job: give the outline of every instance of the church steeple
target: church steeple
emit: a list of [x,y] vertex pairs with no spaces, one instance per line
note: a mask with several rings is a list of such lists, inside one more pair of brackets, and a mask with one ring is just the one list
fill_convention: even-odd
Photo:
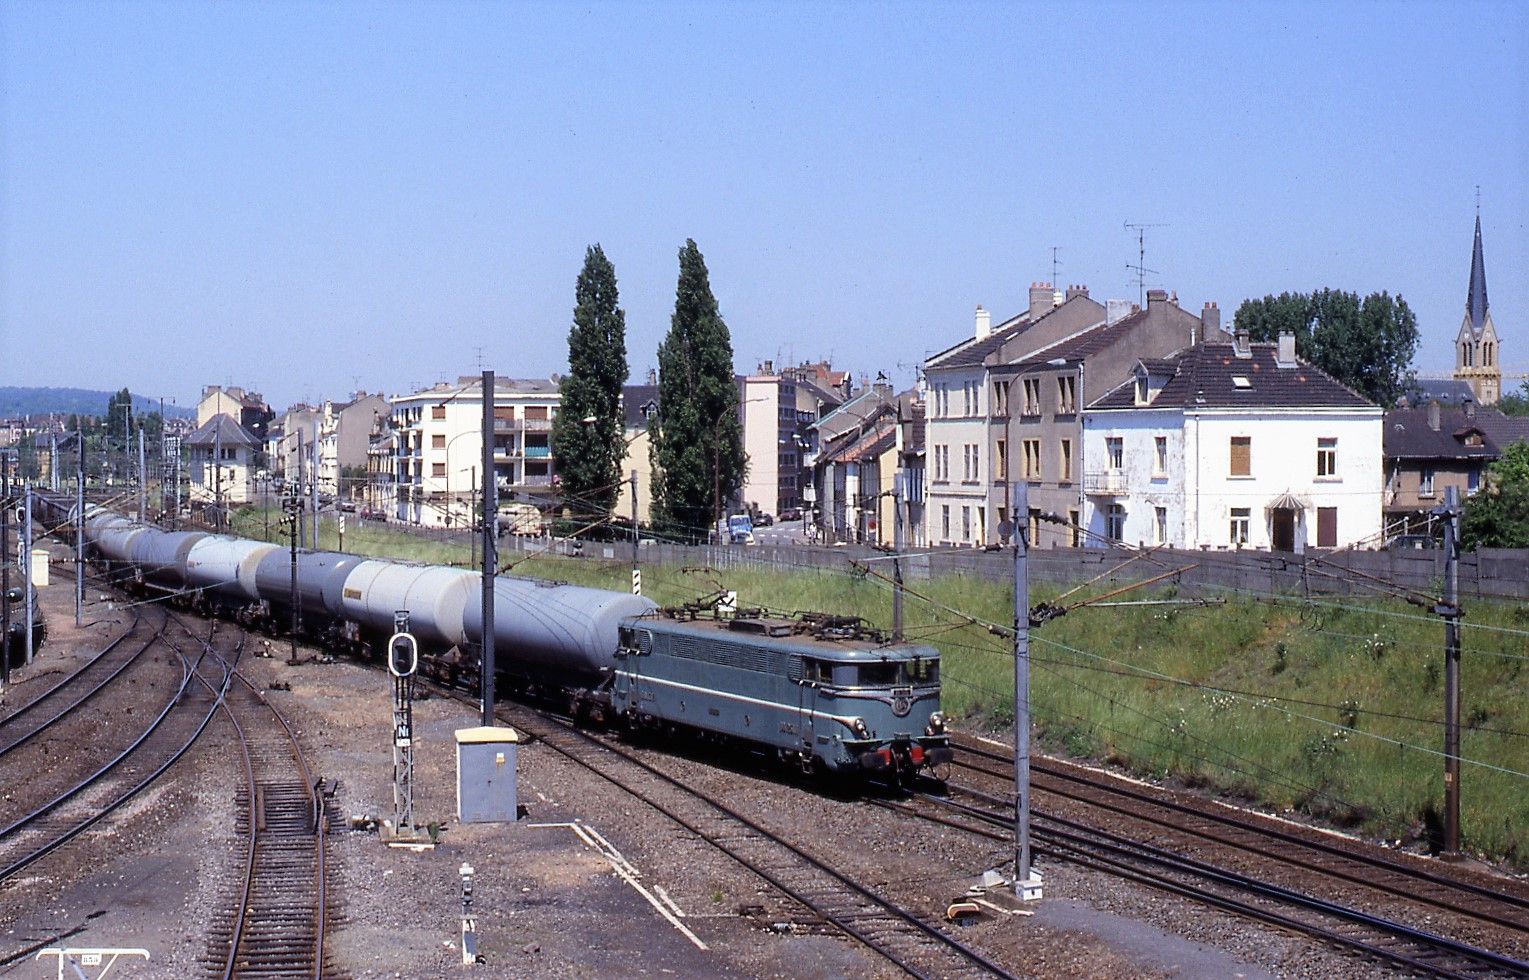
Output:
[[1475,225],[1471,270],[1465,313],[1456,341],[1456,367],[1452,377],[1468,382],[1478,405],[1485,406],[1497,404],[1501,389],[1501,374],[1498,339],[1492,319],[1487,295],[1479,202]]
[[1479,335],[1487,315],[1488,306],[1482,240],[1480,215],[1478,211],[1475,224],[1474,243],[1467,306],[1472,332]]

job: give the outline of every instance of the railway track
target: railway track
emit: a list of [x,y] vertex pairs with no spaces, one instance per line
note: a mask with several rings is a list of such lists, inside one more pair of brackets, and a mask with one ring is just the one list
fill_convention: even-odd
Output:
[[495,715],[530,737],[637,798],[748,869],[811,912],[812,917],[854,939],[914,977],[1011,977],[1011,972],[907,908],[855,881],[851,876],[712,796],[659,769],[624,747],[582,732],[567,722],[529,709],[501,710]]
[[326,840],[331,822],[321,782],[314,781],[295,735],[284,718],[241,673],[233,672],[233,682],[221,704],[236,738],[245,776],[238,797],[239,833],[245,838],[244,868],[209,927],[209,946],[202,959],[211,977],[248,977],[337,978],[340,974],[325,965],[325,934],[331,912],[327,887]]
[[[1032,807],[1032,835],[1037,852],[1086,865],[1307,935],[1401,970],[1435,976],[1529,976],[1529,964],[1515,957],[1526,928],[1524,896],[1494,891],[1472,881],[1447,879],[1386,855],[1323,840],[1208,807],[1167,799],[1063,766],[1031,762],[1038,806]],[[958,816],[938,816],[940,823],[993,839],[1011,840],[1013,793],[952,785],[952,799],[929,797],[926,801]],[[998,766],[1009,759],[974,743],[961,746],[962,766],[994,780],[1012,778]],[[1105,814],[1105,819],[1072,820],[1044,810],[1052,786]],[[1428,928],[1399,919],[1395,910],[1409,902],[1423,905]],[[1370,900],[1362,905],[1353,901],[1366,889]]]
[[125,747],[107,747],[101,760],[87,754],[73,759],[73,767],[61,766],[55,774],[68,778],[66,783],[56,790],[51,782],[28,786],[21,812],[9,814],[0,828],[0,882],[9,879],[88,830],[148,787],[187,752],[212,718],[218,698],[205,694],[206,690],[221,691],[229,678],[221,660],[211,654],[211,629],[206,640],[189,633],[173,639],[170,619],[155,625],[156,640],[172,650],[180,665],[180,678],[161,707],[146,713],[144,725]]

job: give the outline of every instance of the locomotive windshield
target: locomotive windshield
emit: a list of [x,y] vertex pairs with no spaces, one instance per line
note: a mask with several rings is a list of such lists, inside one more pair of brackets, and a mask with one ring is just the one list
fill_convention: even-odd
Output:
[[885,687],[932,684],[938,682],[938,660],[918,658],[910,661],[894,661],[848,665],[841,665],[841,669],[848,674],[846,686],[859,687]]

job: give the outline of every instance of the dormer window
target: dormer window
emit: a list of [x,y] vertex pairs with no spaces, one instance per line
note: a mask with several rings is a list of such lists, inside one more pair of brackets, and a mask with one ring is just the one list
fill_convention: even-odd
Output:
[[1135,402],[1138,406],[1149,404],[1151,399],[1150,379],[1148,375],[1144,370],[1137,373]]

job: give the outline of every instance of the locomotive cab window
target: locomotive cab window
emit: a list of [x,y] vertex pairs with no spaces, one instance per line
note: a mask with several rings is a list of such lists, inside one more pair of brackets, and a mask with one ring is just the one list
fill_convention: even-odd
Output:
[[939,679],[939,659],[916,658],[904,664],[906,671],[906,679],[912,684],[930,684],[937,683]]
[[899,664],[894,662],[859,664],[857,686],[864,687],[882,687],[891,686],[899,682]]
[[833,663],[808,658],[804,658],[802,662],[802,675],[804,683],[823,684],[833,684]]

